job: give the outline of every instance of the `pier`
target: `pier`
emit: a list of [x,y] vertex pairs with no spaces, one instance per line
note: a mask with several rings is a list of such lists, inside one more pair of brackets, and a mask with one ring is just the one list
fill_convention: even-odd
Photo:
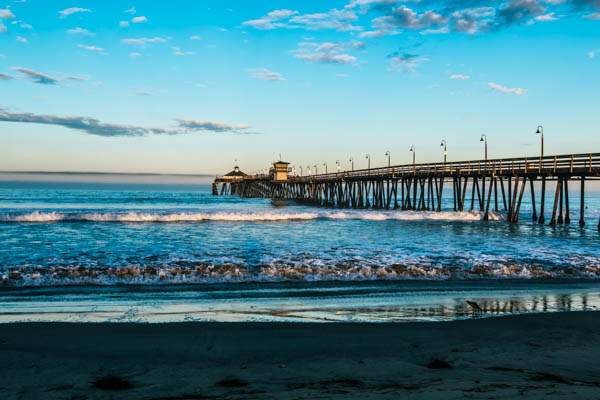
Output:
[[[531,196],[532,212],[531,219],[542,224],[546,222],[550,225],[571,223],[569,195],[569,185],[579,187],[580,199],[578,222],[581,226],[585,226],[585,181],[600,180],[600,153],[550,156],[434,163],[409,164],[303,176],[289,175],[288,163],[276,162],[269,174],[217,177],[213,183],[213,194],[263,198],[288,199],[312,205],[335,208],[374,209],[394,209],[420,211],[450,211],[443,208],[444,187],[451,188],[453,199],[452,211],[477,210],[482,212],[483,220],[488,220],[491,211],[502,211],[506,213],[506,222],[515,223],[519,221],[521,204],[525,195]],[[546,221],[546,194],[548,181],[555,182],[550,220]],[[539,181],[541,199],[536,199],[536,185]],[[282,168],[286,168],[286,174],[282,174]]]

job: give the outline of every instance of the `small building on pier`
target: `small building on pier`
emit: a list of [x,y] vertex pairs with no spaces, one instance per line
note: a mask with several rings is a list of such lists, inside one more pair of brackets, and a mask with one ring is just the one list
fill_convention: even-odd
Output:
[[233,179],[237,179],[242,178],[247,175],[239,169],[240,168],[236,165],[233,170],[226,174],[221,177],[223,179],[229,179],[229,180]]
[[270,171],[271,175],[275,181],[287,181],[288,179],[288,174],[290,170],[288,166],[290,163],[283,161],[279,161],[273,162],[273,166]]

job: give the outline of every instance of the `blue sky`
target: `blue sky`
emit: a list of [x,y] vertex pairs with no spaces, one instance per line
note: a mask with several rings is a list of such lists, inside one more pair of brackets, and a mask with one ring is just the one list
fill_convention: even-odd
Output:
[[346,169],[353,155],[357,168],[366,166],[365,154],[372,154],[372,165],[385,165],[388,149],[395,164],[411,162],[410,145],[416,145],[418,162],[441,160],[440,140],[448,141],[448,160],[475,159],[483,156],[480,134],[488,135],[490,157],[533,156],[539,154],[539,136],[533,135],[538,124],[545,126],[546,154],[600,151],[600,94],[600,1],[479,0],[421,1],[370,0],[314,1],[211,1],[131,2],[26,0],[0,3],[0,171],[83,171],[189,173],[222,173],[230,170],[235,158],[247,173],[269,166],[275,152],[298,167],[327,163],[331,171],[338,159]]

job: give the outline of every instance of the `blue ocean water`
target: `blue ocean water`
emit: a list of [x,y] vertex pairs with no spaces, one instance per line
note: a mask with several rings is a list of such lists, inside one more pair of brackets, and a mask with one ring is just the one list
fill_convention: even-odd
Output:
[[[303,307],[317,304],[320,299],[353,293],[352,307],[369,303],[377,293],[388,293],[384,306],[399,304],[398,296],[389,296],[390,290],[372,289],[393,286],[392,292],[409,292],[410,282],[435,282],[437,295],[457,281],[480,283],[459,290],[463,297],[484,285],[507,294],[527,289],[531,294],[549,282],[564,281],[583,285],[593,292],[600,273],[600,235],[598,228],[600,193],[593,187],[587,191],[584,229],[578,226],[578,189],[570,188],[572,224],[552,227],[531,222],[531,206],[525,196],[518,225],[506,223],[503,212],[494,213],[492,221],[482,221],[479,211],[452,212],[452,193],[446,192],[443,213],[319,208],[289,202],[211,195],[208,184],[179,185],[23,182],[0,182],[0,308],[15,310],[15,304],[38,304],[41,299],[73,307],[74,292],[94,303],[100,295],[123,300],[126,293],[128,307],[153,304],[162,294],[177,304],[189,303],[186,293],[198,301],[216,287],[227,291],[227,298],[256,299],[256,293],[278,292],[277,299],[298,298],[298,293],[311,293]],[[548,190],[546,214],[549,221],[551,194]],[[224,301],[212,299],[212,307]]]

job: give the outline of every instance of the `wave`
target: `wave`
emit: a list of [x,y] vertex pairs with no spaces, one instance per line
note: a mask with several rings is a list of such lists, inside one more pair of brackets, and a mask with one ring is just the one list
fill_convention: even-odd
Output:
[[357,281],[380,280],[471,280],[494,279],[600,279],[600,264],[582,267],[558,266],[547,268],[531,265],[516,264],[508,265],[476,265],[469,268],[442,266],[430,266],[414,264],[394,264],[382,266],[365,266],[340,264],[325,266],[303,264],[293,265],[266,264],[254,266],[227,264],[218,265],[198,264],[183,266],[151,266],[133,265],[125,267],[94,267],[72,266],[49,267],[32,266],[9,267],[0,270],[0,286],[15,286],[19,287],[40,286],[101,285],[101,286],[124,285],[199,284],[238,282],[282,282],[305,281]]
[[[348,210],[346,211],[292,212],[266,211],[262,212],[185,212],[169,213],[128,211],[124,212],[62,212],[56,211],[44,212],[40,211],[28,212],[16,212],[0,213],[0,222],[28,222],[35,223],[64,222],[119,222],[123,223],[150,222],[170,223],[175,222],[229,221],[237,222],[286,221],[301,221],[321,219],[340,220],[372,220],[376,221],[391,220],[430,220],[453,221],[480,221],[483,217],[483,213],[479,211],[452,212],[448,211],[439,212],[429,211],[386,211],[364,210]],[[491,212],[489,220],[500,220],[504,218],[501,213]]]

